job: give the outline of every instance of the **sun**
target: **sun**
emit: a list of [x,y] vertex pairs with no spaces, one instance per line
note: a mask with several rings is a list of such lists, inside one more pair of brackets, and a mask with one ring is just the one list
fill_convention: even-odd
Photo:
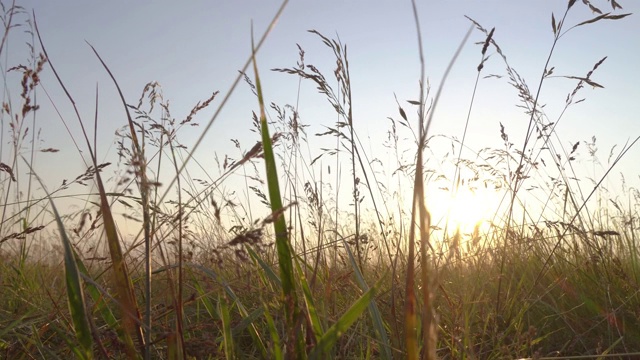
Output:
[[475,227],[479,226],[482,228],[488,226],[487,222],[495,212],[496,200],[496,194],[495,190],[487,188],[474,188],[461,186],[454,195],[449,189],[439,189],[428,198],[428,205],[432,213],[434,224],[443,229],[446,224],[449,231],[459,229],[461,233],[469,233],[473,232]]

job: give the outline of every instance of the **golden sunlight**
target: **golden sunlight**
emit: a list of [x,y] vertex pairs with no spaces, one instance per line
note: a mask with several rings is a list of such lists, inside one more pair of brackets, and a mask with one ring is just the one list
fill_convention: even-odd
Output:
[[496,193],[494,189],[460,187],[455,195],[448,189],[439,189],[429,196],[428,205],[432,212],[433,225],[443,228],[446,224],[449,231],[459,228],[462,233],[472,233],[476,224],[481,223],[481,229],[488,225],[486,221],[491,219],[497,205]]

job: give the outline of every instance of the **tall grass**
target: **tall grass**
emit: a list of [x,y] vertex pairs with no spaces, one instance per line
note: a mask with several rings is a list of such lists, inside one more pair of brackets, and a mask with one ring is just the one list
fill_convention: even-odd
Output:
[[[200,359],[237,358],[314,359],[373,358],[447,359],[600,357],[640,357],[637,232],[638,190],[622,183],[623,203],[601,185],[639,138],[612,152],[601,178],[582,188],[572,165],[582,143],[565,148],[555,129],[585,86],[604,87],[595,79],[604,57],[581,75],[562,76],[576,85],[564,100],[562,115],[551,121],[538,101],[549,78],[556,76],[549,64],[565,33],[630,15],[605,13],[589,1],[570,0],[560,16],[551,15],[552,44],[536,88],[532,90],[509,62],[498,42],[501,33],[469,18],[471,27],[480,33],[478,73],[462,138],[430,134],[440,95],[446,91],[447,70],[433,97],[426,78],[419,16],[413,2],[421,74],[416,91],[419,100],[397,101],[399,118],[391,116],[387,148],[398,161],[387,166],[399,188],[391,191],[359,137],[360,124],[354,110],[349,58],[346,44],[313,30],[309,31],[335,59],[335,68],[328,71],[310,63],[300,45],[296,65],[271,70],[299,78],[300,89],[310,82],[335,112],[336,123],[325,125],[327,131],[310,137],[299,107],[268,103],[269,93],[260,78],[259,48],[285,7],[286,0],[259,41],[248,49],[248,59],[231,88],[218,103],[217,92],[197,103],[181,121],[175,119],[158,83],[147,83],[136,106],[131,104],[99,50],[92,47],[97,62],[112,80],[126,114],[117,141],[119,171],[114,181],[104,180],[112,164],[97,162],[98,89],[92,130],[77,108],[75,100],[45,49],[46,33],[40,33],[34,17],[14,4],[3,9],[4,32],[0,55],[17,20],[32,26],[28,64],[9,67],[22,74],[16,103],[3,99],[2,134],[10,136],[10,150],[0,149],[0,177],[3,201],[0,228],[0,358],[119,358]],[[40,73],[51,70],[72,106],[74,121],[82,130],[82,142],[72,138],[88,170],[52,190],[37,165],[38,156],[55,156],[56,149],[39,149],[37,141],[25,142],[28,132],[35,133]],[[474,105],[488,61],[500,61],[529,121],[522,144],[511,143],[507,126],[500,124],[497,146],[475,151],[467,147],[467,125],[474,120]],[[218,174],[199,163],[193,155],[241,80],[257,98],[246,124],[259,136],[249,149],[234,139],[238,154],[217,158]],[[468,233],[445,220],[444,225],[431,218],[428,186],[444,179],[453,193],[490,184],[504,200],[489,219]],[[203,109],[218,106],[199,139],[189,148],[179,141],[180,132]],[[83,210],[73,213],[56,206],[64,194],[81,194],[80,186],[94,183]],[[126,239],[119,234],[116,209],[140,224],[138,237]],[[578,6],[586,6],[599,15],[570,25],[566,16]],[[333,137],[335,148],[317,150],[315,137]],[[401,199],[405,183],[411,184],[411,206],[406,210]],[[594,139],[584,144],[592,161],[599,161]],[[456,150],[441,158],[437,141],[443,141]],[[249,194],[244,203],[225,188],[229,186]],[[344,180],[351,193],[346,206],[340,189]],[[39,248],[54,238],[56,246],[45,255]],[[205,170],[208,179],[193,178],[191,169]],[[233,174],[242,174],[246,182],[230,184]],[[528,204],[533,197],[542,207],[534,212]],[[260,220],[251,217],[258,206],[264,206]],[[433,164],[450,163],[452,171],[440,170]],[[449,65],[450,70],[466,41],[466,36]],[[41,185],[41,195],[31,186],[32,178]],[[622,7],[610,0],[614,12]]]

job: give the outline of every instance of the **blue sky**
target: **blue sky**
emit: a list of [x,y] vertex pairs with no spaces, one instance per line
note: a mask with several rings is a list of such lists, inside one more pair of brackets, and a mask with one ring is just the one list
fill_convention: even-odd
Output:
[[[113,132],[126,122],[112,83],[84,40],[92,44],[113,71],[129,103],[136,103],[146,82],[157,81],[162,85],[165,99],[170,99],[172,115],[181,120],[197,102],[220,90],[218,100],[195,120],[205,125],[250,53],[250,21],[259,37],[280,5],[277,1],[111,1],[107,2],[62,0],[58,1],[17,1],[28,10],[35,10],[38,25],[50,58],[75,100],[85,121],[93,121],[96,82],[100,87],[99,155],[114,161]],[[307,30],[316,29],[328,37],[337,37],[348,45],[354,97],[355,126],[366,147],[385,162],[388,155],[378,147],[389,128],[388,116],[399,118],[394,92],[414,122],[416,117],[403,100],[418,98],[419,67],[415,27],[410,1],[291,1],[258,56],[266,100],[280,105],[297,103],[298,79],[292,76],[268,71],[272,68],[295,67],[299,43],[306,51],[306,64],[313,64],[331,76],[335,61],[326,47]],[[584,76],[600,58],[609,57],[592,78],[606,89],[583,88],[581,95],[587,101],[571,108],[556,130],[565,146],[597,136],[601,160],[605,164],[610,148],[640,135],[639,106],[640,22],[635,15],[619,21],[603,21],[573,30],[560,41],[551,62],[557,75]],[[471,23],[463,15],[471,17],[487,28],[496,28],[494,37],[515,69],[525,78],[530,88],[535,91],[552,42],[551,13],[559,20],[566,7],[566,1],[418,1],[425,49],[426,72],[432,86],[436,88],[447,65]],[[501,146],[499,123],[503,123],[519,148],[529,118],[517,106],[517,94],[504,79],[482,79],[471,115],[468,144],[473,149]],[[461,137],[480,58],[480,47],[472,43],[483,41],[485,36],[474,30],[453,69],[437,111],[431,133]],[[257,109],[256,100],[246,85],[240,85],[194,156],[206,166],[214,167],[213,152],[234,154],[231,138],[239,139],[247,150],[258,138],[250,132],[251,112]],[[48,99],[39,94],[43,147],[59,148],[61,153],[40,155],[38,167],[54,185],[83,171],[84,166]],[[309,134],[324,131],[323,125],[332,125],[337,118],[312,83],[302,83],[298,108],[303,122],[310,125]],[[565,79],[548,79],[540,97],[550,118],[558,117],[566,95],[576,83]],[[75,125],[72,109],[47,68],[41,82],[65,120]],[[640,149],[633,149],[619,169],[637,182],[637,161]],[[595,16],[578,0],[566,22],[572,25]],[[505,74],[503,62],[490,48],[491,59],[485,64],[484,74]],[[9,42],[10,59],[19,63],[27,52],[20,38]],[[184,129],[180,138],[184,145],[192,146],[204,126]],[[639,12],[640,2],[627,0],[616,13]],[[603,11],[612,11],[608,1],[591,1]]]

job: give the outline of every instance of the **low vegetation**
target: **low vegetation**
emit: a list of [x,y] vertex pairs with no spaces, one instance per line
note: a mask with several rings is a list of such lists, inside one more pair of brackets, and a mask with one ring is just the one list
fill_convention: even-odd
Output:
[[[180,120],[174,119],[158,83],[147,83],[139,100],[126,99],[98,48],[90,47],[115,86],[127,115],[117,138],[117,165],[98,161],[95,122],[82,117],[61,73],[56,72],[56,59],[50,57],[34,16],[15,4],[3,8],[4,33],[0,54],[19,21],[33,38],[27,65],[2,65],[22,77],[19,85],[4,83],[21,96],[3,99],[1,160],[0,285],[0,357],[8,359],[46,358],[245,359],[390,359],[591,358],[640,356],[640,275],[637,239],[639,192],[623,183],[618,198],[601,185],[639,138],[612,151],[601,177],[580,183],[572,165],[582,147],[597,163],[596,138],[567,148],[554,131],[565,113],[581,100],[582,87],[603,87],[594,78],[605,57],[578,75],[563,76],[576,87],[562,100],[563,114],[551,121],[538,101],[546,83],[555,74],[550,62],[565,33],[628,17],[616,1],[570,0],[552,15],[549,60],[532,90],[507,60],[495,30],[469,18],[472,34],[481,33],[485,41],[478,44],[477,91],[488,61],[500,62],[529,122],[523,143],[511,143],[508,128],[500,124],[496,147],[474,151],[466,147],[467,134],[434,135],[429,132],[447,76],[433,93],[427,83],[423,62],[415,99],[398,101],[398,114],[388,114],[390,122],[385,148],[398,160],[383,166],[398,187],[381,181],[382,170],[358,137],[359,119],[353,116],[350,65],[345,44],[311,30],[336,60],[331,72],[310,64],[301,45],[295,65],[272,70],[318,88],[317,101],[328,101],[338,119],[321,134],[308,134],[299,108],[266,102],[260,81],[259,49],[268,32],[252,44],[254,50],[226,97],[216,91]],[[86,160],[86,171],[53,189],[35,160],[58,150],[39,148],[36,95],[42,72],[52,72],[74,110],[74,118],[63,117],[64,125],[82,128],[83,139],[73,139]],[[216,157],[217,171],[206,171],[207,179],[192,178],[190,169],[202,166],[192,157],[238,84],[246,84],[255,95],[253,118],[246,123],[257,136],[255,146],[247,148],[234,139],[241,156]],[[451,194],[488,188],[503,200],[494,212],[470,229],[431,219],[428,186],[445,181]],[[217,109],[193,146],[179,142],[180,130],[194,123],[194,116],[207,107]],[[566,15],[581,5],[589,7],[595,16],[570,25]],[[122,216],[138,225],[136,238],[124,238],[118,228]],[[60,207],[67,195],[87,198],[79,212]],[[336,146],[319,150],[312,142],[318,137],[330,138]],[[453,151],[434,159],[440,152],[434,144],[444,139]],[[421,55],[420,22],[414,7],[418,50]],[[232,192],[237,188],[249,194],[244,202]],[[259,206],[267,210],[261,219],[252,218]],[[237,175],[245,184],[230,184],[230,178]],[[474,119],[471,104],[467,124]]]

